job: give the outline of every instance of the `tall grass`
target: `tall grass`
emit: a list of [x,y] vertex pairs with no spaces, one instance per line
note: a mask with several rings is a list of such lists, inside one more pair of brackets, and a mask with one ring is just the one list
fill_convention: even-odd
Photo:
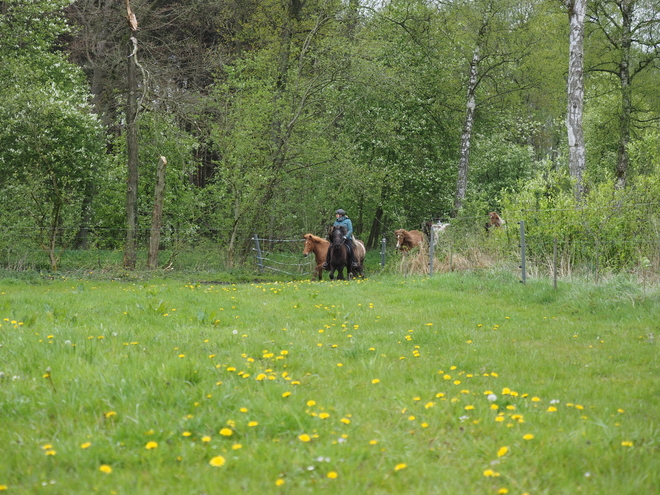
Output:
[[660,402],[656,337],[660,315],[659,294],[619,280],[606,285],[560,284],[558,290],[535,280],[522,287],[515,276],[491,271],[483,274],[446,274],[428,278],[385,275],[359,282],[215,284],[160,280],[126,282],[62,279],[38,283],[5,280],[0,286],[0,485],[10,493],[75,493],[448,493],[592,493],[651,493],[660,486],[658,413]]

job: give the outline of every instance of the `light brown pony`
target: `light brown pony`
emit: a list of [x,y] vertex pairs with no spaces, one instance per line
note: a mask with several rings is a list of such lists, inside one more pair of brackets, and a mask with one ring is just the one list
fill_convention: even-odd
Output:
[[318,280],[322,280],[322,271],[323,273],[322,265],[326,260],[327,252],[331,242],[309,233],[302,236],[304,237],[305,243],[303,254],[306,257],[313,252],[315,256],[316,266],[314,272]]
[[409,251],[411,249],[420,245],[424,242],[425,238],[423,233],[417,230],[407,231],[403,229],[395,230],[395,235],[397,240],[396,249],[405,252]]
[[489,220],[486,224],[485,229],[486,227],[486,231],[488,231],[492,228],[499,228],[503,226],[506,222],[495,212],[490,212],[489,215]]

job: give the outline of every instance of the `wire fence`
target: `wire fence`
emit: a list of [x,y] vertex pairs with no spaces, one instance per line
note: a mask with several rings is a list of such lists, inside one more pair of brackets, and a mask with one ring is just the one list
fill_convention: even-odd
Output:
[[[405,257],[394,250],[394,232],[400,225],[381,226],[381,240],[368,256],[367,270],[388,269],[406,274],[416,272],[433,274],[448,271],[486,268],[498,266],[517,271],[522,281],[529,276],[550,276],[562,278],[584,273],[597,279],[608,273],[635,272],[651,277],[660,274],[660,203],[651,202],[622,206],[579,208],[524,209],[508,213],[507,223],[501,228],[485,229],[486,216],[464,216],[448,220],[449,226],[425,246],[425,258],[412,262],[413,256]],[[315,267],[313,258],[303,258],[303,240],[295,234],[276,236],[191,226],[182,228],[162,228],[158,266],[193,271],[221,271],[237,265],[254,268],[260,272],[299,277],[311,276]],[[118,228],[93,227],[81,233],[80,229],[60,229],[58,236],[59,241],[54,250],[60,270],[115,270],[122,267],[125,230]],[[5,226],[0,229],[0,268],[8,270],[51,270],[44,229],[22,226]],[[138,267],[145,266],[150,229],[140,229],[138,233]],[[235,239],[231,253],[230,238]]]

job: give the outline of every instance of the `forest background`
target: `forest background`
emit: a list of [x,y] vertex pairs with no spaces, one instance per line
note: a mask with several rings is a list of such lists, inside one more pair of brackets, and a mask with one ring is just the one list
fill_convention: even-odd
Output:
[[[35,252],[50,269],[57,269],[63,251],[124,250],[123,267],[136,268],[136,250],[146,250],[151,234],[159,161],[165,174],[160,245],[176,253],[186,249],[207,250],[230,267],[248,260],[255,234],[269,238],[300,238],[306,231],[322,235],[340,206],[349,212],[357,234],[372,249],[397,228],[418,229],[425,221],[444,220],[482,237],[488,211],[499,211],[511,226],[524,219],[536,240],[530,249],[548,249],[554,239],[573,261],[594,259],[611,268],[660,268],[660,51],[660,0],[390,0],[125,0],[4,0],[0,2],[0,263],[6,268],[28,267]],[[575,172],[568,130],[571,92],[569,58],[576,50],[570,30],[581,5],[583,9],[583,113],[580,124],[584,145],[583,168]]]

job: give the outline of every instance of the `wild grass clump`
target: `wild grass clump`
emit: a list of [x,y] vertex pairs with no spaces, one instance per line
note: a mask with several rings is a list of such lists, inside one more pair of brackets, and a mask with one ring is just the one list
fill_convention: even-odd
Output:
[[660,396],[651,392],[658,388],[656,337],[660,294],[620,279],[606,286],[560,283],[556,291],[549,283],[532,280],[524,287],[513,273],[493,270],[433,276],[384,276],[348,282],[199,283],[168,278],[130,281],[61,279],[34,284],[18,281],[0,286],[0,487],[10,493],[33,493],[48,489],[63,493],[216,493],[220,486],[223,493],[584,493],[651,494],[660,483],[656,449],[660,438],[657,420]]

